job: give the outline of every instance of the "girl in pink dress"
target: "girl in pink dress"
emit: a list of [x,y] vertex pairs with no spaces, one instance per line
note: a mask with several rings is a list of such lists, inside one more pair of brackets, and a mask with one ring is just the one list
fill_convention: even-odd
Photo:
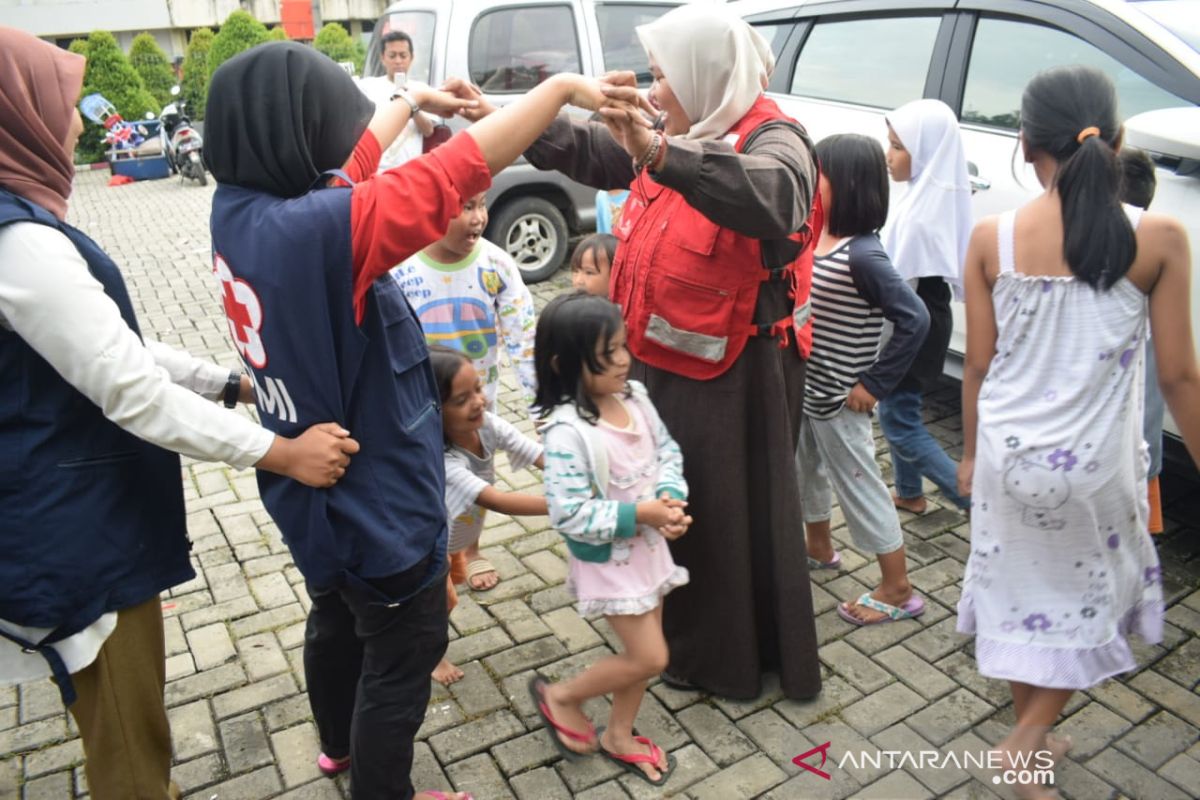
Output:
[[[655,786],[666,783],[675,759],[645,737],[633,735],[633,724],[649,679],[666,668],[668,651],[662,628],[661,597],[688,581],[687,570],[674,564],[667,542],[684,534],[692,519],[685,514],[687,488],[679,448],[664,426],[640,383],[626,380],[631,360],[619,308],[604,298],[577,292],[553,299],[541,314],[536,333],[537,406],[545,422],[545,492],[552,523],[565,536],[570,555],[568,584],[584,617],[603,616],[621,639],[625,652],[603,659],[572,680],[551,684],[535,675],[529,689],[544,721],[554,730],[554,742],[567,757],[597,752]],[[608,727],[598,733],[580,708],[585,701],[611,692],[612,706]]]

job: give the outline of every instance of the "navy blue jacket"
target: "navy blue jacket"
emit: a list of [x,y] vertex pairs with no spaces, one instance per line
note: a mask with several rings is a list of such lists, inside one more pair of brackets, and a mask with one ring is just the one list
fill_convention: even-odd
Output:
[[[195,577],[190,563],[179,456],[136,438],[104,417],[100,408],[67,382],[17,334],[0,327],[0,618],[20,625],[56,629],[46,641],[62,639],[86,627],[104,613],[135,606],[167,588]],[[35,204],[0,189],[0,227],[17,222],[33,222],[55,228],[70,239],[130,328],[141,335],[120,270],[92,239]]]
[[379,601],[392,601],[361,580],[396,575],[433,554],[422,588],[445,573],[447,528],[444,507],[444,472],[439,398],[420,325],[397,283],[385,276],[370,288],[361,325],[354,318],[349,188],[322,189],[291,199],[222,184],[214,196],[211,223],[215,267],[232,336],[255,381],[257,402],[263,426],[283,436],[295,436],[317,422],[337,421],[362,445],[345,474],[332,489],[313,489],[285,477],[259,472],[261,495],[307,581],[319,592],[350,586]]

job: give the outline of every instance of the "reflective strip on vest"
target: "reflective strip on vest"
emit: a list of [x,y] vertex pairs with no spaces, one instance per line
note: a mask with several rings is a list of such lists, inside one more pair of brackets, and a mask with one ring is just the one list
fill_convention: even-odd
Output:
[[727,336],[714,336],[686,330],[674,327],[662,317],[651,313],[644,336],[659,345],[709,362],[718,363],[724,358],[728,341]]
[[796,307],[792,315],[794,327],[798,331],[804,327],[810,320],[812,315],[811,308],[811,300],[806,300],[803,304]]

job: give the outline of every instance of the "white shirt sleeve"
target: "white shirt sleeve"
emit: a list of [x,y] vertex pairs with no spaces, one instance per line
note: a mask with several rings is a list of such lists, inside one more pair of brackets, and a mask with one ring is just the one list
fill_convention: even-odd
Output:
[[514,470],[523,469],[535,463],[542,454],[543,450],[542,445],[529,438],[510,423],[501,417],[486,412],[494,432],[496,444],[496,449],[505,451],[508,455],[509,467]]
[[[0,230],[0,323],[16,333],[113,422],[143,440],[196,459],[223,461],[237,468],[250,467],[263,457],[273,442],[274,435],[243,416],[223,408],[172,381],[172,374],[203,390],[217,373],[196,367],[170,348],[147,347],[123,320],[116,305],[88,270],[86,262],[63,233],[37,223],[14,223]],[[167,368],[157,365],[159,356],[170,362]],[[221,370],[223,384],[228,371]]]
[[446,476],[445,495],[445,502],[448,519],[453,521],[471,509],[479,496],[490,484],[472,471],[469,460],[462,454],[449,451],[445,455],[445,472]]

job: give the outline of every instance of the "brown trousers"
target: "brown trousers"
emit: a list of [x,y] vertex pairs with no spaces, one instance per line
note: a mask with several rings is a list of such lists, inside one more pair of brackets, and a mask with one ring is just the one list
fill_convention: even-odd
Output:
[[138,605],[119,611],[116,629],[102,646],[94,662],[72,676],[78,698],[69,710],[78,725],[86,757],[85,769],[90,796],[96,800],[177,800],[180,796],[179,788],[170,781],[171,741],[164,699],[165,673],[165,648],[161,606],[158,595]]

